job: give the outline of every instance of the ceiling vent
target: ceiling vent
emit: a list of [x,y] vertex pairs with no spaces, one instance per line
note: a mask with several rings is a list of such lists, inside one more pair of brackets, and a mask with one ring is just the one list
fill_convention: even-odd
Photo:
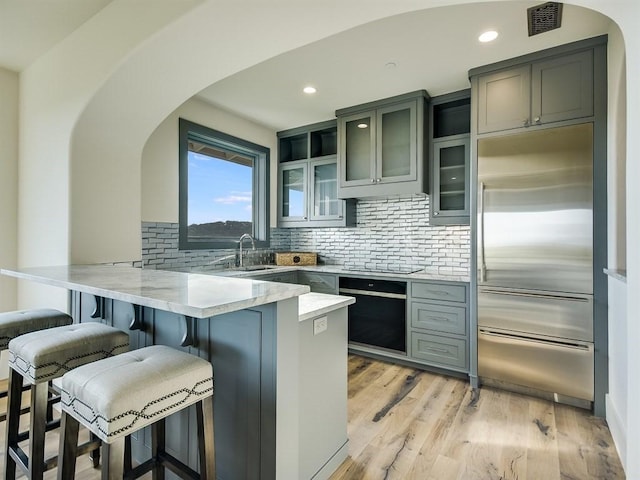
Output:
[[554,2],[548,2],[543,4],[533,7],[527,9],[528,19],[528,30],[529,36],[531,36],[546,32],[561,27],[562,11],[562,3]]

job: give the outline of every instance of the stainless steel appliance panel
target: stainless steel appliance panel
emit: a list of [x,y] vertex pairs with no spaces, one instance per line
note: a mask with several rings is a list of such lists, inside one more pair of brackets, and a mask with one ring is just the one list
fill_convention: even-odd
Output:
[[593,345],[585,342],[557,342],[536,338],[525,338],[480,328],[478,342],[478,372],[480,376],[527,387],[585,400],[593,401],[594,376]]
[[493,287],[478,286],[478,326],[483,327],[495,328],[509,330],[523,334],[533,334],[577,340],[589,342],[593,341],[593,299],[591,295],[573,294],[561,294],[531,290],[502,289]]
[[562,292],[592,293],[592,258],[593,198],[592,187],[593,129],[591,123],[482,139],[478,140],[478,284]]

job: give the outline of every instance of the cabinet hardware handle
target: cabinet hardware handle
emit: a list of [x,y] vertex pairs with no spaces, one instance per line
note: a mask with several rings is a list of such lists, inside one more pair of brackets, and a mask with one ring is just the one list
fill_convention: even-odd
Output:
[[529,125],[529,119],[525,119],[523,122],[523,125],[526,127],[530,126]]
[[376,180],[372,178],[371,181],[371,183],[375,183]]
[[536,124],[540,124],[541,122],[541,118],[539,117],[535,117],[535,119],[534,119]]
[[381,182],[381,180],[382,179],[378,178],[376,180],[377,183]]
[[439,212],[434,212],[434,216],[440,215],[439,214]]

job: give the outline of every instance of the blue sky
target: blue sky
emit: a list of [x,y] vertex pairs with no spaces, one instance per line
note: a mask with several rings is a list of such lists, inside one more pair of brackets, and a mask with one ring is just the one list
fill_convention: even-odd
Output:
[[242,165],[189,151],[188,162],[188,224],[196,224],[230,220],[243,221],[252,221],[252,168]]

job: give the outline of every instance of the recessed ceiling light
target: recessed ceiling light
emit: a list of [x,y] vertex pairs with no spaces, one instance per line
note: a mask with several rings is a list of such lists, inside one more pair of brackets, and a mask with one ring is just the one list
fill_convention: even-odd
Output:
[[493,30],[489,30],[481,34],[478,38],[479,42],[485,43],[490,42],[494,40],[498,37],[498,32]]
[[313,94],[317,91],[315,87],[311,86],[308,86],[303,88],[303,92],[307,94]]
[[364,123],[361,123],[357,125],[358,128],[363,129],[368,127],[368,124]]

